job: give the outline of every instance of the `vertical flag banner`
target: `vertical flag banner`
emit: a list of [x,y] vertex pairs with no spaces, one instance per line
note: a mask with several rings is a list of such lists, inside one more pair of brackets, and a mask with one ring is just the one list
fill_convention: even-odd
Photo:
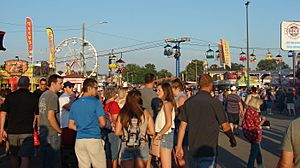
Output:
[[52,29],[48,27],[47,29],[46,27],[46,30],[47,34],[50,47],[49,61],[50,65],[51,68],[55,68],[55,53],[54,38],[53,31]]
[[26,17],[26,36],[28,47],[28,57],[32,62],[32,54],[33,42],[32,35],[33,37],[32,32],[32,19],[28,17]]
[[3,41],[5,33],[6,32],[0,31],[0,50],[1,50],[5,51],[6,49],[5,47],[4,49],[3,42]]
[[231,62],[230,49],[229,42],[227,40],[221,39],[222,59],[219,60],[221,60],[225,63],[224,64],[231,68]]

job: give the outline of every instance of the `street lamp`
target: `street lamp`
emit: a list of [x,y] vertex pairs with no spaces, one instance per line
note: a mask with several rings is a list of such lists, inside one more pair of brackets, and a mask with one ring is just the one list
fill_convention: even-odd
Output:
[[[85,25],[83,22],[82,27],[82,53],[80,54],[82,58],[83,62],[82,60],[82,64],[81,66],[83,75],[85,76],[87,75],[86,72],[85,58],[84,53],[84,47],[85,47],[87,43],[85,41]],[[88,28],[95,26],[95,25],[109,23],[105,21],[100,22],[99,20],[98,22],[97,22],[94,24],[87,27]],[[96,62],[96,66],[97,68],[96,73],[98,76],[98,62]]]
[[166,46],[165,49],[164,55],[169,56],[173,55],[176,61],[176,75],[177,79],[179,77],[180,69],[180,58],[181,54],[180,49],[180,43],[190,41],[190,38],[186,37],[182,37],[184,38],[174,39],[166,39],[165,42],[170,43],[174,43],[175,45],[172,49],[175,51],[173,52],[168,52],[168,50],[165,50],[171,47],[170,46]]
[[245,3],[246,11],[246,30],[247,46],[247,60],[246,58],[247,64],[247,86],[249,89],[250,84],[249,73],[249,37],[248,22],[248,7],[250,3],[250,1],[248,1]]

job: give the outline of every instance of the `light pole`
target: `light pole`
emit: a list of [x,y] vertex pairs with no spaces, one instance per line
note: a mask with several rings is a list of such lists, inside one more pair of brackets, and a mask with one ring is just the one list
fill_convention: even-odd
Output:
[[[84,52],[84,48],[86,44],[85,39],[85,25],[83,22],[82,29],[82,50],[81,54],[82,60],[81,67],[81,71],[85,77],[86,75],[87,77],[86,70],[85,59]],[[88,26],[88,28],[92,27],[99,24],[109,23],[105,21],[101,22],[97,21],[99,22],[96,22],[95,24]],[[96,66],[97,68],[96,72],[96,76],[98,76],[98,62],[96,62]]]
[[250,3],[250,1],[248,1],[245,3],[246,9],[246,30],[247,46],[247,52],[246,50],[247,54],[246,52],[247,56],[247,61],[246,59],[247,63],[247,85],[248,89],[250,85],[249,72],[249,67],[250,69],[249,64],[249,37],[248,22],[248,7]]
[[198,82],[197,78],[198,80],[198,74],[197,70],[198,72],[197,64],[197,60],[193,61],[190,61],[190,63],[194,63],[195,65],[195,84],[197,89]]
[[180,43],[190,41],[190,38],[184,37],[183,38],[177,39],[166,39],[165,42],[173,43],[176,45],[172,48],[175,50],[174,55],[173,55],[176,61],[176,75],[177,79],[179,77],[180,69],[180,58],[181,54],[180,49]]

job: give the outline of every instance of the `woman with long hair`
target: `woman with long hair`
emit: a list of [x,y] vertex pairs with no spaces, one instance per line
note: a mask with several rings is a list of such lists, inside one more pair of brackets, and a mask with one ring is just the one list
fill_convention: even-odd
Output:
[[171,166],[171,154],[173,147],[174,143],[174,131],[175,125],[174,121],[175,117],[175,113],[176,103],[174,99],[174,95],[173,94],[171,85],[168,83],[163,83],[157,87],[157,95],[162,101],[163,102],[159,112],[158,113],[155,122],[155,130],[156,134],[155,138],[160,139],[161,139],[161,145],[160,150],[161,162],[162,168],[170,168]]
[[261,118],[258,112],[258,108],[259,110],[261,103],[262,105],[262,101],[256,92],[256,88],[254,87],[253,86],[251,95],[248,96],[246,101],[247,107],[242,124],[243,133],[246,139],[250,142],[251,146],[249,157],[248,161],[247,168],[253,168],[255,160],[257,161],[257,165],[259,168],[263,167],[263,162],[260,143],[262,139],[262,131],[261,127],[265,121],[265,117]]
[[116,125],[115,134],[122,137],[121,147],[120,154],[120,158],[122,167],[127,168],[142,168],[146,167],[146,164],[149,158],[149,146],[147,138],[147,134],[151,136],[155,135],[154,128],[154,122],[152,118],[151,113],[147,110],[143,108],[143,102],[141,96],[141,92],[135,89],[134,89],[130,91],[129,90],[126,100],[125,104],[121,110],[117,119]]

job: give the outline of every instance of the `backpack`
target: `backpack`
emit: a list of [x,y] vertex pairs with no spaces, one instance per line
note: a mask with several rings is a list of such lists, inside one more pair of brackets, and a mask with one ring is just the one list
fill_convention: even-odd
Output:
[[140,130],[140,121],[136,118],[132,118],[130,121],[126,130],[124,130],[123,142],[126,142],[126,146],[129,147],[136,147],[140,146],[142,138],[141,139]]

